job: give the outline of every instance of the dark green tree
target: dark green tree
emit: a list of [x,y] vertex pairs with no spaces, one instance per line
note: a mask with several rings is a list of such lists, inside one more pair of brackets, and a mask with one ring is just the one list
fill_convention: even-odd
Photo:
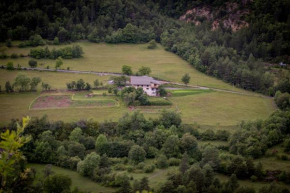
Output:
[[122,73],[126,75],[132,75],[133,74],[132,69],[130,66],[124,65],[122,67]]
[[187,73],[181,78],[183,79],[181,79],[183,83],[187,85],[190,81],[190,77],[188,73]]
[[46,192],[51,193],[61,193],[66,191],[70,191],[70,187],[72,183],[70,177],[62,174],[56,174],[51,177],[46,179],[44,183],[44,188]]
[[179,166],[179,168],[180,172],[184,174],[186,172],[189,167],[189,158],[186,152],[185,152],[182,157],[181,162]]

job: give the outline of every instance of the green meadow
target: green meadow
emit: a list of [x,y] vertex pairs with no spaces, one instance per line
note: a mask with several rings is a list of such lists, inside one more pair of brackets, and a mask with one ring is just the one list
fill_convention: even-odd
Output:
[[[82,46],[84,53],[83,58],[64,60],[64,64],[61,68],[65,69],[69,66],[71,70],[108,72],[120,72],[123,65],[131,65],[134,73],[142,66],[147,66],[151,68],[152,72],[152,76],[171,81],[177,82],[181,82],[181,78],[185,73],[189,73],[191,77],[190,85],[200,85],[215,88],[233,90],[232,86],[220,80],[208,76],[199,72],[186,62],[177,56],[164,50],[162,46],[158,44],[158,48],[154,50],[147,49],[147,44],[123,44],[115,45],[100,43],[98,44],[84,41],[76,43]],[[170,90],[170,95],[167,100],[173,105],[142,107],[135,108],[134,110],[140,110],[147,117],[157,118],[161,110],[164,108],[175,110],[181,113],[183,123],[190,124],[197,123],[205,127],[210,126],[215,128],[231,126],[237,125],[240,121],[245,120],[265,119],[277,108],[271,98],[262,97],[257,94],[254,96],[214,91],[210,89],[183,89],[181,90]],[[23,93],[5,94],[3,91],[0,95],[0,121],[1,125],[7,124],[11,119],[26,116],[39,117],[45,115],[51,120],[60,120],[60,116],[63,121],[77,121],[80,119],[93,119],[98,121],[102,121],[110,119],[114,121],[118,120],[123,114],[133,112],[122,103],[120,98],[117,98],[121,105],[114,105],[109,108],[73,108],[51,109],[33,109],[29,110],[29,107],[37,97],[44,96],[40,93],[42,86],[38,85],[38,92],[32,93]],[[51,94],[73,94],[70,92],[66,92],[66,83],[81,79],[93,85],[93,81],[97,79],[105,85],[110,76],[99,76],[92,74],[85,74],[53,72],[18,70],[9,71],[4,69],[0,69],[0,83],[2,90],[5,90],[5,81],[13,82],[18,73],[22,73],[30,77],[41,77],[42,81],[51,85],[51,89],[58,89],[57,93]],[[14,59],[9,58],[0,60],[0,65],[12,61],[14,66],[20,65],[28,68],[28,61],[32,58],[26,57]],[[17,53],[27,55],[31,48],[24,48],[12,47],[5,52],[8,54]],[[42,59],[37,62],[43,64],[37,66],[44,69],[47,66],[54,67],[55,60],[46,59]],[[92,93],[99,95],[110,94],[105,90],[93,90]],[[166,101],[160,98],[152,98],[148,98],[155,104]],[[81,92],[73,97],[89,100],[91,98],[84,98],[86,93]],[[240,89],[234,88],[234,91],[250,94],[254,93]],[[50,46],[50,48],[55,47],[62,47],[66,45]],[[105,100],[111,100],[110,96],[106,96]],[[107,104],[110,101],[102,101]],[[17,45],[14,41],[13,45]]]
[[[193,85],[197,85],[223,89],[233,90],[232,86],[222,81],[212,77],[207,76],[193,68],[190,64],[183,60],[175,54],[165,51],[161,45],[158,45],[158,48],[153,50],[147,49],[147,44],[119,44],[93,43],[83,41],[81,42],[77,42],[83,49],[84,53],[82,58],[64,60],[64,65],[60,68],[67,69],[68,66],[72,70],[105,72],[117,72],[121,73],[121,69],[123,65],[128,65],[132,67],[133,72],[137,72],[141,66],[146,66],[151,68],[152,72],[150,75],[158,78],[181,83],[181,78],[185,73],[189,73],[191,80],[189,84]],[[19,64],[24,67],[29,67],[28,62],[31,58],[29,57],[24,57],[22,58],[13,59],[9,58],[0,60],[0,65],[5,64],[9,61],[13,61],[15,67]],[[9,55],[13,53],[28,55],[30,51],[31,47],[24,48],[12,47],[5,52]],[[45,68],[48,66],[53,69],[55,65],[55,61],[50,59],[42,59],[38,60],[38,63],[43,65],[38,65],[39,68]],[[61,45],[57,46],[48,46],[50,49],[63,47],[69,45]],[[247,92],[240,89],[234,89],[243,92]],[[15,42],[14,45],[18,45]]]

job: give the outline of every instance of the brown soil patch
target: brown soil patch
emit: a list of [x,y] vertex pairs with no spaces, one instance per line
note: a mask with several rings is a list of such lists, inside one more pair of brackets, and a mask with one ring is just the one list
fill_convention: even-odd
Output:
[[37,98],[33,105],[32,106],[33,109],[42,108],[65,108],[69,107],[72,103],[70,96],[66,95],[61,95],[63,96],[44,96]]

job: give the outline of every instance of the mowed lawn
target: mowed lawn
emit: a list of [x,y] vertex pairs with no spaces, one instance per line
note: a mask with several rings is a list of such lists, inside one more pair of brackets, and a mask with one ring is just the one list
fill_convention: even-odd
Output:
[[[92,43],[85,41],[75,43],[82,46],[84,53],[83,58],[64,60],[64,64],[61,68],[65,69],[69,66],[71,70],[110,72],[121,72],[122,65],[127,65],[132,66],[133,72],[136,72],[142,66],[151,67],[152,73],[149,75],[170,81],[181,82],[181,78],[185,73],[189,73],[191,80],[189,84],[193,85],[197,85],[232,90],[232,86],[222,81],[212,77],[210,77],[198,71],[185,61],[173,53],[165,51],[163,47],[159,44],[157,49],[153,50],[147,49],[147,44],[118,44]],[[14,59],[9,58],[0,60],[0,65],[5,64],[9,61],[13,61],[15,66],[19,65],[28,67],[28,61],[32,58],[26,57],[22,58]],[[12,47],[5,52],[9,55],[14,53],[27,55],[32,47],[24,48]],[[55,61],[50,59],[40,59],[37,63],[43,63],[43,65],[37,67],[46,68],[46,66],[50,66],[50,68],[54,68],[55,64]],[[47,46],[50,48],[60,48],[66,45],[61,45],[59,46]],[[245,92],[244,90],[235,88],[236,91]]]
[[[56,173],[54,174],[61,174],[66,175],[70,177],[72,181],[72,187],[70,188],[74,188],[76,187],[80,190],[87,191],[93,193],[101,193],[99,192],[106,193],[112,193],[116,191],[117,190],[116,188],[106,187],[99,185],[99,184],[92,181],[88,178],[82,176],[78,173],[70,170],[55,166],[52,166],[52,170]],[[44,179],[43,172],[44,169],[46,165],[44,164],[28,164],[28,167],[32,168],[32,167],[36,169],[37,173],[36,174],[36,180],[43,179]]]
[[[16,70],[8,71],[10,70],[0,69],[0,85],[3,91],[4,89],[5,91],[5,85],[6,81],[10,81],[12,85],[14,81],[16,76],[20,73],[24,74],[30,78],[35,77],[40,77],[42,81],[51,85],[51,89],[66,89],[66,83],[73,81],[78,81],[76,80],[82,79],[86,82],[90,83],[93,87],[93,82],[97,79],[104,84],[106,84],[106,83],[109,78],[109,76],[99,76],[92,74],[86,74],[66,73],[52,72],[36,71]],[[41,90],[41,84],[38,85],[38,90]]]

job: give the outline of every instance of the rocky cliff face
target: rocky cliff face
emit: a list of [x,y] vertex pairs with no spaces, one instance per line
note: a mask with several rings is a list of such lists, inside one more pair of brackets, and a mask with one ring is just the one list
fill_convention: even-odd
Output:
[[214,7],[207,5],[198,6],[185,12],[186,13],[180,17],[180,20],[187,22],[192,22],[196,25],[198,25],[202,22],[207,20],[211,22],[212,24],[212,30],[216,30],[217,29],[222,25],[227,28],[231,28],[233,30],[231,31],[236,31],[244,27],[247,27],[249,24],[245,21],[245,17],[250,13],[248,8],[247,7],[248,4],[252,2],[252,0],[243,0],[240,4],[227,2],[222,6],[218,7]]

